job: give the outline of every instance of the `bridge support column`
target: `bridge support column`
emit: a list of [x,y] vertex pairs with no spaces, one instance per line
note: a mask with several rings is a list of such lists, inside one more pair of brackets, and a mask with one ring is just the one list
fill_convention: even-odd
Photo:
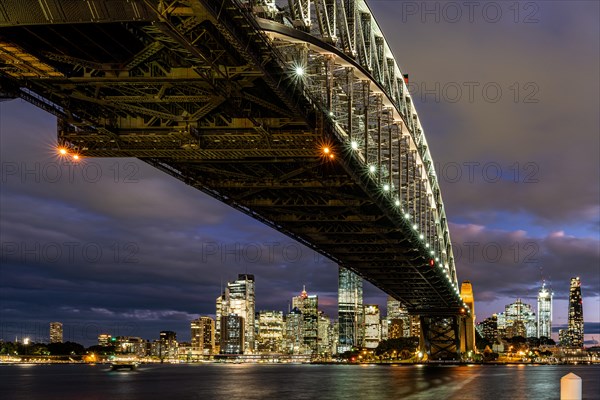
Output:
[[422,350],[427,356],[428,360],[460,360],[460,329],[457,316],[442,317],[436,316],[421,316],[421,338]]

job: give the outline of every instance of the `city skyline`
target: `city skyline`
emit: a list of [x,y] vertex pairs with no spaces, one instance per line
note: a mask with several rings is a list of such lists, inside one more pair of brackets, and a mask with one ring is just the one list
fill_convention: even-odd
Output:
[[[546,279],[554,292],[554,329],[567,326],[569,277],[581,276],[585,301],[586,340],[599,339],[600,289],[598,243],[597,122],[598,96],[589,89],[597,86],[597,28],[597,24],[568,24],[573,21],[589,21],[598,12],[597,4],[561,6],[545,3],[539,24],[516,24],[506,19],[497,24],[422,23],[415,17],[397,25],[398,13],[392,2],[373,2],[372,8],[405,71],[409,73],[417,109],[423,120],[444,194],[460,280],[472,281],[480,321],[519,297],[534,304],[540,280]],[[65,166],[59,179],[55,173],[56,119],[20,100],[0,103],[0,129],[2,178],[0,225],[2,234],[1,316],[6,339],[34,324],[47,328],[47,315],[77,329],[64,335],[79,338],[98,328],[118,327],[120,331],[157,332],[167,326],[183,331],[194,315],[214,313],[214,289],[249,268],[262,278],[257,288],[258,308],[270,308],[283,298],[290,298],[302,284],[319,294],[319,303],[333,316],[336,304],[337,266],[305,247],[135,159],[89,159],[71,175]],[[465,94],[457,103],[444,96],[444,86],[471,82],[499,84],[504,91],[501,101],[493,103],[483,98],[480,90],[472,103]],[[365,304],[385,304],[385,295],[365,282]],[[531,103],[523,103],[528,82],[538,88]],[[439,82],[440,101],[422,90],[434,90]],[[499,57],[491,48],[501,48],[509,52]],[[101,258],[95,262],[97,247],[102,249]],[[57,247],[63,256],[54,260]],[[420,40],[400,40],[418,36]],[[501,178],[495,179],[499,165]],[[513,95],[520,94],[518,105]]]

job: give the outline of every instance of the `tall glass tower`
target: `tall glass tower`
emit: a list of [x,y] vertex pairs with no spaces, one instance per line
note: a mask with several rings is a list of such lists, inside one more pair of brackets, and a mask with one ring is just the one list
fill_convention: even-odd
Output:
[[551,338],[552,328],[552,300],[553,294],[550,290],[545,287],[545,282],[543,282],[542,286],[538,293],[537,304],[537,338],[544,337]]
[[339,267],[338,294],[338,312],[339,334],[338,353],[342,353],[350,350],[354,347],[361,347],[363,338],[362,331],[364,314],[363,301],[363,289],[362,280],[359,276],[344,268]]
[[570,346],[579,348],[583,347],[584,337],[584,329],[583,312],[580,277],[571,278],[570,284],[569,305],[568,328],[568,341]]
[[[242,318],[244,331],[244,344],[243,348],[245,353],[252,353],[255,349],[255,282],[254,275],[248,274],[239,274],[238,279],[233,282],[228,282],[225,295],[225,304],[224,308],[227,312],[222,314],[221,319],[226,315],[234,314]],[[219,333],[223,336],[223,331]]]

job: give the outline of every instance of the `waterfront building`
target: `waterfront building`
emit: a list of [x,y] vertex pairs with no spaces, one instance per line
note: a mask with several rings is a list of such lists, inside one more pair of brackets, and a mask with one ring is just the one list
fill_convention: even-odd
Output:
[[284,324],[285,328],[284,343],[284,353],[293,355],[304,354],[304,332],[302,312],[295,306],[287,315]]
[[361,347],[364,334],[362,334],[364,321],[363,298],[363,287],[362,280],[359,276],[344,268],[339,267],[338,276],[338,340],[337,353],[340,354],[350,350],[354,347]]
[[244,322],[244,345],[245,353],[253,353],[255,346],[255,282],[254,275],[248,274],[239,274],[237,280],[233,282],[228,282],[226,292],[226,305],[228,314],[235,314],[242,318]]
[[364,347],[371,349],[373,349],[378,346],[381,339],[380,316],[379,305],[364,305],[365,326],[364,343]]
[[217,297],[216,302],[215,325],[215,342],[217,347],[219,346],[221,337],[221,318],[223,315],[227,315],[226,302],[226,297],[224,292],[219,296]]
[[[517,301],[505,306],[505,311],[501,313],[497,314],[497,327],[500,334],[509,338],[515,336],[536,337],[537,335],[536,316],[529,304],[523,303],[521,299],[517,299]],[[514,325],[518,321],[523,323]]]
[[194,355],[208,355],[215,354],[215,321],[211,318],[207,316],[202,316],[197,319],[191,321],[191,350]]
[[306,353],[313,354],[317,353],[318,349],[318,295],[308,295],[304,287],[300,295],[292,298],[292,307],[297,308],[301,311],[303,319],[303,335],[304,349]]
[[497,314],[493,314],[492,316],[487,318],[481,322],[477,324],[476,328],[480,335],[485,339],[491,343],[493,343],[497,340],[498,336],[498,318]]
[[387,340],[389,337],[389,333],[388,331],[389,327],[387,318],[383,318],[380,320],[381,334],[381,340]]
[[319,311],[318,320],[318,334],[317,351],[320,356],[325,357],[329,357],[333,352],[333,345],[332,341],[333,339],[333,325],[330,320],[323,312]]
[[583,309],[581,289],[581,282],[579,277],[571,278],[570,284],[569,301],[568,328],[568,332],[567,337],[569,346],[574,347],[582,348],[584,343],[584,330]]
[[50,322],[49,327],[49,331],[50,343],[62,343],[63,341],[63,324],[60,322]]
[[277,311],[263,310],[258,313],[257,324],[258,328],[257,337],[257,351],[264,353],[278,353],[282,351],[284,331],[283,315],[283,311]]
[[393,339],[404,337],[411,337],[411,317],[403,306],[401,302],[388,295],[387,302],[387,310],[388,338]]
[[167,358],[176,358],[178,353],[178,345],[176,337],[176,332],[170,331],[161,331],[159,335],[159,353],[158,355],[160,359]]
[[119,336],[110,340],[115,344],[115,352],[122,354],[134,355],[140,357],[146,356],[147,352],[148,342],[140,337],[124,336]]
[[113,339],[111,335],[109,334],[104,333],[98,335],[98,345],[103,346],[109,346],[113,344],[114,344],[112,339]]
[[537,338],[544,337],[551,338],[552,328],[552,299],[553,295],[552,291],[545,287],[545,282],[543,282],[542,286],[538,293],[537,304]]
[[245,325],[243,317],[233,314],[230,314],[221,316],[221,331],[220,354],[244,354],[245,342]]

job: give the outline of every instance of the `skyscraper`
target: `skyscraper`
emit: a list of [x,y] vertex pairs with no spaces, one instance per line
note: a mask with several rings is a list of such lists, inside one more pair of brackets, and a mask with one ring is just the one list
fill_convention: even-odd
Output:
[[387,313],[388,335],[388,339],[394,339],[411,336],[411,319],[408,313],[403,307],[401,302],[395,299],[391,296],[388,296],[387,303]]
[[221,316],[221,331],[220,354],[244,354],[245,339],[244,324],[244,319],[236,314],[230,314]]
[[545,287],[545,282],[543,282],[542,286],[538,293],[537,304],[537,337],[544,337],[551,338],[552,326],[552,301],[553,293]]
[[258,317],[258,326],[257,351],[265,353],[277,353],[281,352],[283,344],[283,311],[266,311],[264,310],[259,312]]
[[338,294],[338,308],[339,338],[337,350],[339,354],[350,350],[354,347],[361,347],[363,335],[361,333],[364,313],[363,308],[363,292],[362,279],[357,275],[343,267],[339,267]]
[[216,319],[218,326],[216,329],[216,335],[219,343],[222,343],[223,327],[228,325],[222,321],[225,317],[233,314],[239,316],[243,325],[244,337],[244,349],[246,353],[252,353],[255,349],[255,284],[254,275],[246,274],[239,274],[237,280],[228,283],[224,294],[218,297],[216,301]]
[[292,298],[292,307],[301,310],[303,322],[303,340],[306,353],[315,354],[318,350],[318,295],[308,295],[304,287],[300,295]]
[[497,315],[497,324],[499,336],[504,337],[522,336],[527,337],[534,337],[537,335],[536,316],[530,305],[522,302],[520,298],[516,302],[505,306],[505,311]]
[[584,331],[583,310],[581,290],[581,283],[579,277],[571,278],[570,284],[569,305],[568,328],[568,341],[570,346],[579,348],[583,347],[584,337]]
[[215,350],[215,323],[210,317],[202,316],[197,319],[191,321],[191,345],[192,351],[198,354],[207,355],[213,354]]
[[300,354],[304,353],[304,342],[303,337],[304,333],[302,312],[295,306],[287,315],[284,324],[285,331],[284,338],[284,352],[288,354]]
[[50,339],[50,343],[62,343],[63,341],[63,326],[61,322],[50,322],[49,326],[50,334],[49,333]]
[[161,331],[159,335],[159,350],[157,355],[162,359],[165,358],[173,358],[177,357],[178,347],[176,336],[176,332],[170,331]]
[[364,309],[365,321],[365,332],[364,347],[373,349],[377,347],[381,339],[380,316],[379,305],[365,305]]

